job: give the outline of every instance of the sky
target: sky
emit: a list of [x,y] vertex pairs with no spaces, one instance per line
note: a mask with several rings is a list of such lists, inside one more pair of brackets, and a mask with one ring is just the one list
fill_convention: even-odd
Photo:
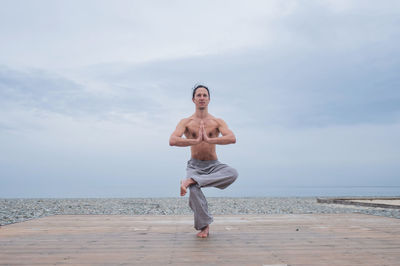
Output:
[[299,188],[314,187],[314,193],[322,188],[387,187],[394,195],[400,195],[400,74],[400,2],[396,0],[376,1],[353,0],[217,1],[15,1],[1,0],[0,17],[0,198],[36,197],[175,197],[179,195],[179,180],[185,177],[186,162],[190,159],[190,148],[169,147],[168,141],[179,120],[192,114],[195,109],[190,97],[194,84],[206,84],[211,90],[210,113],[225,120],[238,139],[236,144],[217,146],[218,160],[239,170],[239,179],[226,190],[206,189],[206,196],[280,196],[301,194]]

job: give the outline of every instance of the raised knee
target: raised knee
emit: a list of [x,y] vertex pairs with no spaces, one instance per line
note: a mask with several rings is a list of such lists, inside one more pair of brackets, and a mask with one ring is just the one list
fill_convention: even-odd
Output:
[[234,183],[237,178],[238,178],[238,174],[237,170],[236,170],[233,168],[231,168],[225,184],[222,186],[217,188],[223,189],[227,187],[233,183]]
[[232,180],[235,181],[238,177],[239,175],[236,169],[232,168]]

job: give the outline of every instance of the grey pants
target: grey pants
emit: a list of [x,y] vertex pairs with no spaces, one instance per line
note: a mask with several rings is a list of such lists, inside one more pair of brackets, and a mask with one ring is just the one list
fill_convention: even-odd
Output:
[[194,211],[194,227],[198,230],[200,230],[213,222],[213,217],[209,214],[207,201],[201,189],[203,187],[215,187],[221,189],[226,188],[236,180],[238,176],[238,172],[233,168],[216,160],[203,161],[192,158],[187,162],[187,178],[191,178],[198,183],[190,186],[189,206]]

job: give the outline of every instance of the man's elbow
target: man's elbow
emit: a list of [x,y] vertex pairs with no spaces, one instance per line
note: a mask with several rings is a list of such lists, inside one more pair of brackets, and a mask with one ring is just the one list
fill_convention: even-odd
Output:
[[170,138],[169,143],[170,146],[175,146],[176,145],[176,141],[172,138]]
[[236,142],[236,138],[234,135],[231,140],[231,144],[235,144]]

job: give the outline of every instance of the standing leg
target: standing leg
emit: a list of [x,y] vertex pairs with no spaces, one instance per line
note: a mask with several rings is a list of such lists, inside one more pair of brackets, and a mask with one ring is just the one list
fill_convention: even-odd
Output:
[[207,201],[205,197],[198,184],[194,184],[190,186],[189,185],[190,192],[189,201],[189,205],[192,210],[193,210],[194,214],[194,226],[197,230],[201,230],[208,226],[209,224],[213,222],[213,217],[209,214]]
[[208,211],[207,201],[201,190],[202,187],[215,187],[220,189],[224,189],[233,183],[238,178],[238,172],[233,168],[225,164],[222,164],[217,161],[213,161],[212,163],[204,163],[200,161],[191,159],[188,163],[187,169],[187,178],[181,182],[181,196],[185,195],[188,187],[190,189],[189,204],[194,213],[195,228],[202,231],[196,235],[199,237],[204,238],[208,236],[209,228],[209,224],[213,222],[213,218]]

